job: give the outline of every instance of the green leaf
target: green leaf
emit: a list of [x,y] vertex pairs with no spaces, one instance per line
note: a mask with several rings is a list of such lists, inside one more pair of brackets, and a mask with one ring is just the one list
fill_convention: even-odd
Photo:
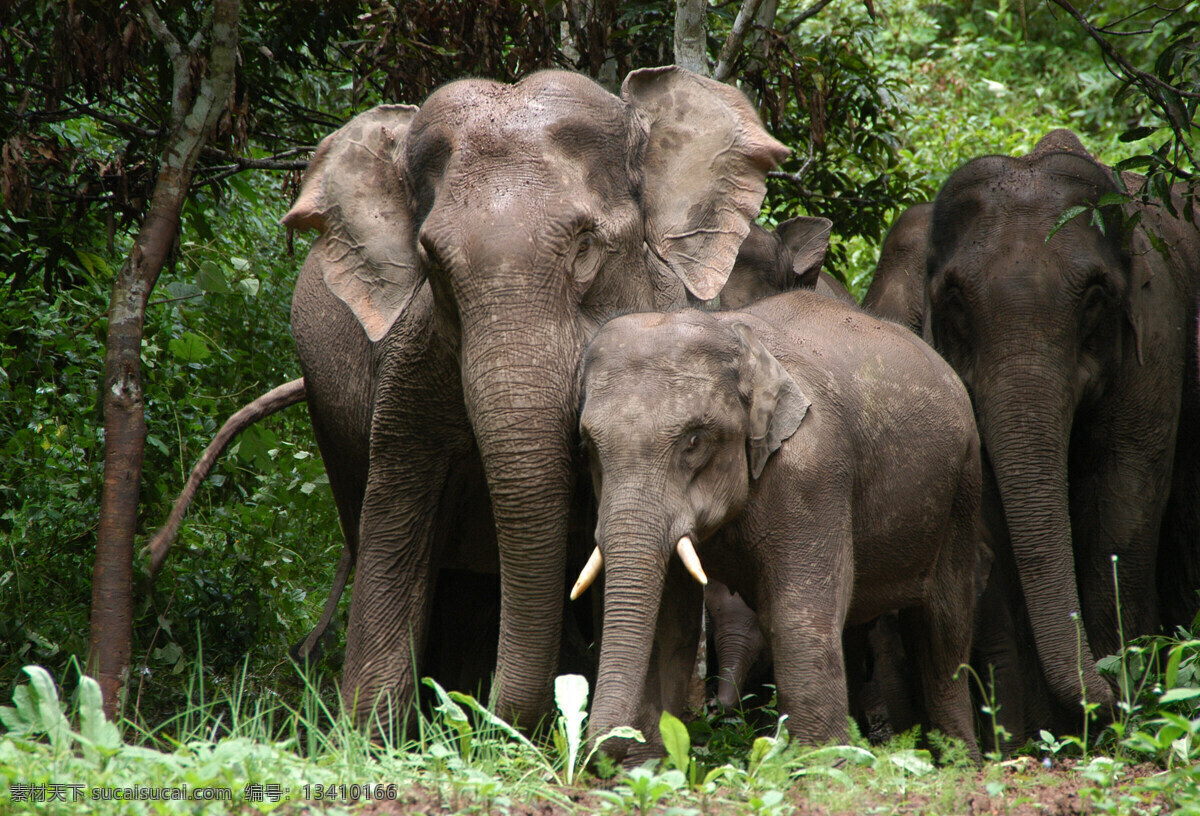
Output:
[[13,694],[14,707],[0,707],[0,721],[11,734],[18,735],[29,733],[34,730],[36,715],[35,707],[30,695],[28,686],[22,685],[15,688]]
[[792,778],[798,778],[810,776],[820,776],[834,779],[848,789],[854,788],[854,783],[847,774],[839,769],[825,766],[813,766],[799,769],[792,774]]
[[22,668],[30,678],[30,699],[36,709],[35,728],[37,732],[43,732],[47,734],[52,745],[57,747],[65,741],[69,734],[69,725],[62,711],[56,688],[48,672],[40,666],[30,665]]
[[1127,130],[1119,135],[1118,139],[1122,142],[1127,143],[1139,140],[1147,137],[1155,133],[1158,129],[1153,127],[1145,126],[1139,126]]
[[1161,695],[1159,699],[1159,704],[1166,704],[1173,703],[1200,698],[1200,688],[1173,688]]
[[[542,756],[532,743],[519,731],[479,703],[474,697],[455,691],[450,691],[448,697],[468,707],[487,723],[501,731],[514,740],[531,750],[538,756]],[[426,678],[426,683],[433,682],[430,678]]]
[[260,290],[260,282],[257,278],[250,277],[237,281],[237,287],[242,293],[248,297],[257,297]]
[[427,686],[433,689],[439,700],[439,704],[435,707],[435,711],[440,714],[445,722],[457,731],[459,744],[459,754],[464,762],[468,760],[470,756],[472,729],[469,721],[465,713],[448,694],[445,689],[432,678],[426,677],[421,681]]
[[893,764],[905,771],[915,776],[921,776],[930,773],[934,770],[930,754],[927,750],[907,749],[893,754],[888,757]]
[[161,452],[165,456],[170,457],[171,453],[170,449],[168,447],[160,438],[153,434],[147,434],[146,441]]
[[101,756],[111,756],[121,748],[122,742],[119,731],[115,725],[107,720],[103,712],[101,690],[97,682],[91,677],[85,676],[81,678],[79,690],[79,704],[80,732],[85,741],[84,752],[86,758],[93,762],[97,762]]
[[1137,155],[1118,162],[1114,167],[1115,170],[1122,171],[1134,170],[1152,165],[1157,163],[1156,157],[1148,155]]
[[211,352],[204,338],[192,332],[186,332],[179,337],[171,339],[168,345],[170,352],[184,362],[198,362],[211,356]]
[[675,768],[686,773],[689,765],[689,756],[691,745],[689,735],[685,726],[680,720],[669,712],[664,710],[660,718],[659,728],[667,754]]
[[211,259],[201,262],[196,275],[196,285],[206,292],[222,294],[228,294],[232,291],[221,269]]
[[1091,208],[1085,205],[1076,205],[1066,209],[1058,218],[1047,235],[1045,241],[1046,243],[1069,221],[1079,215],[1086,212]]
[[814,750],[799,757],[800,762],[807,763],[834,760],[847,760],[858,766],[865,767],[873,767],[876,763],[876,756],[870,751],[861,747],[846,745],[836,745]]
[[252,204],[257,204],[259,197],[257,191],[245,179],[238,175],[234,175],[229,178],[229,184],[248,202]]
[[1164,685],[1169,689],[1174,689],[1177,680],[1179,667],[1184,647],[1185,644],[1177,644],[1171,651],[1168,660],[1164,675]]
[[202,290],[194,284],[181,281],[173,281],[165,286],[165,290],[170,299],[174,299],[191,298],[196,296],[202,294]]
[[469,727],[469,721],[464,711],[449,695],[443,687],[432,678],[428,677],[422,679],[423,684],[434,690],[440,703],[434,709],[448,722],[456,727],[465,726]]
[[619,726],[605,733],[595,740],[591,750],[585,760],[584,764],[587,765],[600,749],[604,742],[610,739],[630,739],[640,743],[644,743],[645,739],[642,733],[637,729],[627,726]]

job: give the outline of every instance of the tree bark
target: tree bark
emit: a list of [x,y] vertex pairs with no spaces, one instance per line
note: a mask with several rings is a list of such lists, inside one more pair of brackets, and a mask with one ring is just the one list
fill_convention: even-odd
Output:
[[197,56],[201,32],[185,45],[178,41],[156,13],[151,0],[140,0],[141,12],[173,62],[172,127],[163,152],[150,205],[131,252],[114,279],[109,311],[104,384],[105,464],[94,570],[88,672],[100,683],[106,715],[114,718],[128,674],[132,639],[132,564],[146,427],[142,392],[140,355],[146,304],[179,231],[180,215],[199,153],[212,135],[232,91],[238,39],[239,0],[215,0],[211,18],[212,44],[206,73],[195,90],[190,65]]
[[713,78],[720,82],[726,82],[732,76],[733,62],[739,53],[746,36],[755,18],[762,0],[743,0],[729,35],[720,53],[717,65],[713,73]]
[[677,0],[677,9],[674,34],[674,53],[675,65],[705,76],[709,75],[706,46],[706,22],[707,0]]

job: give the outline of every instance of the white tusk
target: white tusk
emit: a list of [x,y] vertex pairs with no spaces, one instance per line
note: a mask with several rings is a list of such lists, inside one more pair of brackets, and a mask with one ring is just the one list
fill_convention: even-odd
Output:
[[707,586],[708,580],[690,537],[685,535],[678,541],[676,549],[684,565],[690,574],[702,585]]
[[570,599],[574,601],[592,584],[603,568],[603,557],[600,548],[596,546],[582,570],[570,593]]

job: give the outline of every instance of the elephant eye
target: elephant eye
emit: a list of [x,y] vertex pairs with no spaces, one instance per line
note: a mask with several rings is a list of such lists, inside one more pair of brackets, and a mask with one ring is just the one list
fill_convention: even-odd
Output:
[[1086,290],[1081,300],[1080,313],[1081,329],[1083,337],[1090,338],[1101,326],[1108,306],[1112,301],[1112,295],[1104,285],[1099,283],[1093,283]]
[[960,289],[956,286],[949,286],[944,292],[940,300],[939,309],[946,324],[959,338],[967,338],[969,331],[969,322],[966,311],[965,301]]
[[687,436],[685,446],[688,451],[697,449],[701,440],[699,432],[694,432]]
[[573,276],[580,285],[585,287],[590,284],[599,270],[605,254],[603,243],[599,236],[592,230],[583,230],[576,238],[573,258],[571,262]]
[[1088,287],[1083,299],[1083,309],[1086,314],[1097,311],[1100,307],[1104,306],[1109,297],[1108,293],[1103,285],[1097,283]]

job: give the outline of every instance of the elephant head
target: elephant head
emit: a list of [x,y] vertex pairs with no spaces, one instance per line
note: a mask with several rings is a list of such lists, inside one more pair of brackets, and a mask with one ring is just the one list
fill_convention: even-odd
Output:
[[[580,420],[581,435],[588,448],[599,502],[595,552],[571,595],[576,596],[604,569],[604,618],[596,694],[589,722],[593,740],[618,726],[634,725],[652,738],[659,713],[641,704],[655,638],[668,574],[675,554],[697,582],[708,583],[695,548],[743,508],[752,487],[775,451],[798,427],[810,403],[790,375],[745,324],[702,312],[681,312],[670,315],[630,315],[611,321],[594,337],[584,361],[584,402]],[[620,757],[628,745],[605,745],[606,750]]]
[[[1064,704],[1076,705],[1085,691],[1090,701],[1112,704],[1112,692],[1099,676],[1086,636],[1078,653],[1075,615],[1082,615],[1076,549],[1073,545],[1069,464],[1073,435],[1079,435],[1082,417],[1095,410],[1106,390],[1120,388],[1121,371],[1140,367],[1147,309],[1143,301],[1152,272],[1146,256],[1131,250],[1129,230],[1118,207],[1100,207],[1055,228],[1062,214],[1074,206],[1095,207],[1103,196],[1116,190],[1111,172],[1077,149],[1078,141],[1056,131],[1051,144],[1024,158],[984,157],[964,165],[950,177],[934,201],[929,234],[925,336],[957,371],[973,397],[980,433],[994,471],[1041,665],[1054,695]],[[1116,646],[1092,630],[1092,645]]]
[[739,309],[759,299],[797,288],[815,288],[828,248],[832,222],[825,218],[801,216],[783,222],[772,232],[754,224],[740,247],[730,278],[720,293],[720,307],[725,310]]
[[[321,230],[312,252],[320,254],[326,286],[351,310],[378,351],[381,388],[386,390],[390,356],[418,341],[395,328],[423,285],[431,287],[435,312],[431,331],[453,350],[470,429],[481,456],[496,522],[502,589],[500,644],[494,698],[501,713],[531,725],[547,710],[559,635],[578,395],[578,366],[585,342],[601,323],[616,313],[677,306],[718,294],[765,193],[765,173],[788,152],[763,129],[747,100],[735,89],[676,68],[636,70],[625,79],[619,99],[580,74],[540,71],[511,86],[473,78],[438,88],[419,109],[389,105],[363,114],[321,144],[286,224]],[[346,672],[351,684],[373,691],[386,687],[389,679],[365,677],[378,662],[349,643]],[[363,540],[363,549],[385,544]]]

